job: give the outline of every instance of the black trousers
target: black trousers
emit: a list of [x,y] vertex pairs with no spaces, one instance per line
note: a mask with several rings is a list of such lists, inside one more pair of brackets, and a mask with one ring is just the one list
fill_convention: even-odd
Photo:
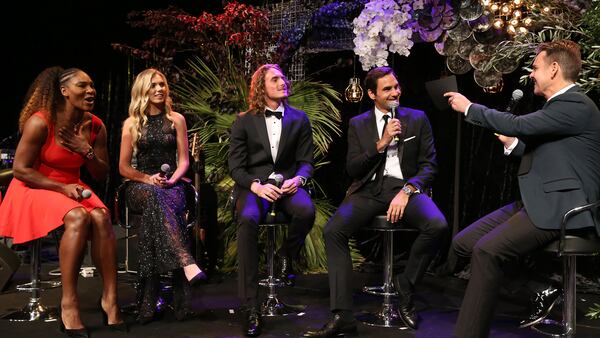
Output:
[[[405,183],[401,180],[385,178],[381,194],[374,194],[376,182],[371,182],[352,195],[346,197],[326,225],[324,230],[329,278],[330,292],[330,304],[331,310],[352,310],[352,298],[351,281],[352,265],[348,241],[351,236],[362,227],[368,226],[374,217],[386,212],[391,201]],[[419,282],[437,251],[441,240],[447,230],[447,222],[443,215],[431,199],[426,194],[417,194],[410,197],[403,216],[403,220],[408,225],[421,230],[412,247],[403,276],[413,285]]]
[[[259,197],[247,189],[237,187],[236,213],[238,225],[237,236],[238,264],[238,295],[243,306],[250,307],[257,307],[258,287],[258,224],[263,220],[269,209],[271,203]],[[294,195],[284,197],[277,201],[277,209],[283,211],[291,217],[291,221],[288,227],[287,238],[278,253],[296,258],[304,243],[306,236],[310,231],[314,223],[315,217],[315,208],[310,195],[301,187]]]
[[460,310],[455,329],[455,335],[459,338],[479,338],[488,337],[492,318],[498,299],[498,293],[504,281],[505,270],[510,268],[521,258],[557,238],[560,230],[553,230],[539,229],[531,222],[521,202],[514,202],[499,209],[483,217],[458,233],[453,240],[452,245],[458,256],[471,257],[471,275]]

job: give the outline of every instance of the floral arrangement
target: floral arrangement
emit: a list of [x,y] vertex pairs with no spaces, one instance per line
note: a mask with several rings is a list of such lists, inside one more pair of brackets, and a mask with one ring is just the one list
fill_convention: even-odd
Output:
[[353,31],[355,35],[354,42],[354,51],[359,57],[363,70],[367,71],[374,66],[383,66],[388,65],[387,60],[389,53],[397,53],[401,55],[408,56],[413,45],[412,37],[413,31],[412,17],[411,13],[413,10],[422,9],[424,5],[424,0],[409,1],[405,0],[372,0],[366,4],[363,10],[358,17],[354,19],[353,23],[354,27]]

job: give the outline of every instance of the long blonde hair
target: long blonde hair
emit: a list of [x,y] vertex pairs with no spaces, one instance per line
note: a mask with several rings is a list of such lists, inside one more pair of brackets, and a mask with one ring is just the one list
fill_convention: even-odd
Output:
[[163,73],[158,70],[153,68],[149,68],[138,74],[131,89],[131,101],[129,107],[129,117],[134,121],[131,125],[130,130],[132,137],[132,145],[135,152],[137,149],[137,145],[142,133],[142,129],[146,124],[148,119],[146,113],[146,112],[149,107],[149,96],[148,94],[151,88],[153,75],[158,75],[162,77],[165,83],[165,100],[164,109],[167,119],[172,122],[172,128],[174,128],[173,119],[171,115],[172,111],[172,100],[170,96],[170,92],[166,77]]

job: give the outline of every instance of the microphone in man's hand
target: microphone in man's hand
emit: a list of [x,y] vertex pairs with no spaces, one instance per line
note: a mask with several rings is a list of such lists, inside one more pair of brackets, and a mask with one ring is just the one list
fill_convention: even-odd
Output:
[[515,89],[512,93],[511,99],[510,100],[505,110],[506,112],[513,113],[514,110],[519,102],[523,97],[524,96],[523,91],[519,89]]
[[161,177],[165,177],[170,171],[171,169],[169,164],[164,163],[164,164],[161,165],[160,170],[159,176]]
[[[393,118],[397,118],[396,108],[399,106],[399,102],[397,101],[390,101],[387,103],[389,110],[390,108],[391,117]],[[399,142],[400,142],[400,138],[399,135],[395,135],[393,139],[394,141]]]
[[[275,174],[273,177],[273,179],[277,188],[280,188],[283,181],[284,180],[283,175],[279,174]],[[276,201],[273,201],[273,202],[271,205],[270,213],[268,214],[272,217],[275,217],[276,215],[275,207]]]
[[83,189],[85,190],[82,190],[80,194],[83,199],[91,198],[92,194],[91,190],[87,189]]

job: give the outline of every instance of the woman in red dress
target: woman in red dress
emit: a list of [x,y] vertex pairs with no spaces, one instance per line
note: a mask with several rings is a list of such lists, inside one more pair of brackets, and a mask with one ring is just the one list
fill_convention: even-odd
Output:
[[103,279],[103,290],[100,304],[105,324],[114,330],[127,330],[120,313],[117,302],[116,267],[116,243],[108,210],[99,198],[80,179],[80,168],[84,165],[95,179],[104,179],[108,170],[107,141],[106,130],[101,120],[90,112],[94,105],[96,93],[92,80],[84,71],[73,68],[50,67],[39,74],[29,89],[19,120],[19,128],[22,135],[16,150],[13,166],[14,177],[0,206],[0,235],[12,237],[15,243],[23,243],[46,236],[49,232],[63,225],[65,230],[60,243],[59,256],[62,286],[61,315],[59,319],[61,329],[70,337],[88,337],[88,332],[80,319],[79,302],[77,291],[77,278],[87,239],[91,238],[92,259]]

